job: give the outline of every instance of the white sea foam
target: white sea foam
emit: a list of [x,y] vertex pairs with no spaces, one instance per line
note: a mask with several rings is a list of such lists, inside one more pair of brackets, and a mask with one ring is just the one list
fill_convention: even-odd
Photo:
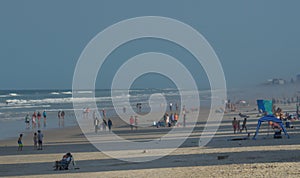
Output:
[[0,95],[0,99],[1,98],[9,97],[11,95]]
[[94,92],[92,91],[77,91],[77,93],[82,94],[90,94]]
[[20,96],[16,93],[9,93],[9,96]]
[[31,108],[48,108],[52,106],[50,105],[31,105],[25,104],[27,105],[16,105],[2,108],[0,109],[7,110],[12,109],[16,109]]
[[55,95],[59,95],[61,93],[56,92],[52,92],[49,94]]
[[68,91],[66,92],[62,92],[62,94],[68,95],[72,95],[72,91]]

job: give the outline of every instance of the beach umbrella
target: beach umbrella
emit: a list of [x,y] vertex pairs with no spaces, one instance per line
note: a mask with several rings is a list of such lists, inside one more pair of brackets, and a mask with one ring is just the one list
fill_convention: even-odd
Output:
[[259,119],[258,122],[255,135],[253,137],[254,141],[255,140],[257,135],[258,135],[260,127],[262,122],[269,122],[269,123],[271,122],[276,123],[280,126],[287,137],[289,138],[289,136],[281,120],[277,118],[273,115],[268,115],[266,116],[265,116]]

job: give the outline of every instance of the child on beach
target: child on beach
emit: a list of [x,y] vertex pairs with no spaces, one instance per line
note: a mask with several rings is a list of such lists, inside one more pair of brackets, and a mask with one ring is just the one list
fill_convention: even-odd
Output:
[[47,115],[45,109],[43,112],[44,123],[44,127],[46,127],[46,121]]
[[23,134],[20,134],[20,135],[17,142],[18,142],[18,151],[22,151],[23,146],[22,142],[22,138]]
[[239,131],[241,132],[245,129],[247,133],[246,121],[247,123],[247,118],[244,118],[241,130]]
[[42,146],[43,140],[43,135],[39,129],[38,132],[37,136],[38,140],[38,150],[42,150],[43,148],[43,144]]
[[238,122],[234,116],[233,122],[232,120],[233,131],[234,129],[234,134],[235,134],[238,128]]
[[29,129],[30,125],[30,118],[28,113],[25,118],[26,128],[27,129]]
[[108,119],[108,124],[109,132],[111,132],[112,127],[113,123],[112,123],[111,119]]
[[37,145],[38,141],[37,133],[35,131],[33,138],[34,145],[34,149],[37,149]]

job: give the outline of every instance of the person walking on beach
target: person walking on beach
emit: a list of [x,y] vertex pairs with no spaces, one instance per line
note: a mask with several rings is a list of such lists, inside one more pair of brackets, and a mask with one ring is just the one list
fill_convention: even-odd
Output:
[[58,119],[62,118],[61,117],[61,110],[59,110],[58,113]]
[[95,126],[96,115],[96,111],[93,111],[93,116],[94,124]]
[[131,129],[132,132],[134,125],[134,119],[132,115],[129,120],[130,125]]
[[18,151],[22,151],[23,145],[22,140],[23,134],[20,134],[20,135],[17,142],[18,144]]
[[36,150],[37,149],[38,137],[36,132],[35,132],[33,137],[34,149]]
[[113,123],[112,123],[111,119],[108,119],[108,124],[109,132],[111,132],[112,127]]
[[105,109],[102,109],[102,114],[103,118],[106,118],[106,113]]
[[107,120],[106,122],[105,118],[103,118],[103,124],[102,122],[103,130],[104,131],[106,131],[107,124]]
[[63,120],[65,116],[65,112],[63,111],[61,111],[61,117]]
[[236,118],[235,116],[232,122],[233,129],[234,131],[234,135],[236,133],[238,126],[238,120],[237,122]]
[[26,128],[27,129],[29,129],[30,125],[30,118],[28,113],[25,118]]
[[173,105],[170,101],[169,106],[169,110],[172,111],[172,105]]
[[242,127],[240,131],[241,133],[245,128],[246,133],[247,132],[246,121],[247,123],[247,118],[244,118],[242,125]]
[[182,110],[183,118],[183,127],[186,127],[186,112],[185,107],[184,105]]
[[32,128],[35,128],[36,126],[36,112],[34,112],[32,116]]
[[38,122],[38,128],[40,128],[40,124],[41,114],[38,110],[37,116]]
[[96,116],[95,120],[95,124],[94,122],[95,128],[95,133],[98,133],[99,125],[99,120]]
[[38,130],[38,135],[37,133],[38,141],[38,150],[42,150],[43,148],[43,137],[44,137],[42,133],[41,134],[41,130]]
[[41,114],[38,110],[37,117],[39,121],[41,118]]
[[47,114],[45,110],[43,112],[44,123],[44,127],[46,127],[46,122]]

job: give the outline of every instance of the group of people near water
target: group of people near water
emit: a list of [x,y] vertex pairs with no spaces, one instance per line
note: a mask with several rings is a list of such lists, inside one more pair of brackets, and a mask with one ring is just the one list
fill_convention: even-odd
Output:
[[96,111],[93,112],[93,122],[95,129],[95,134],[96,132],[97,134],[99,129],[103,131],[106,131],[108,127],[109,132],[113,131],[112,130],[113,123],[111,119],[109,117],[107,121],[106,118],[107,120],[106,116],[106,113],[104,109],[101,110],[102,114],[102,123],[100,123],[100,121],[96,114]]
[[47,121],[46,118],[47,120],[47,115],[46,111],[42,111],[44,112],[42,114],[39,110],[38,112],[34,111],[34,112],[31,117],[31,119],[28,113],[25,118],[26,128],[29,129],[30,127],[30,119],[31,121],[31,125],[33,129],[37,127],[36,126],[37,124],[39,129],[41,125],[41,118],[43,115],[44,122],[43,120],[44,126],[45,128],[46,126]]
[[[43,117],[43,124],[44,128],[46,127],[47,123],[47,112],[45,110],[41,113],[40,111],[34,111],[32,115],[26,114],[25,118],[26,128],[27,129],[31,128],[30,127],[30,122],[31,124],[32,129],[35,129],[36,127],[40,128],[41,126],[41,120]],[[59,110],[58,112],[59,126],[64,126],[64,122],[63,121],[65,117],[65,112],[63,110]]]
[[[43,148],[43,138],[44,136],[42,132],[41,131],[41,130],[36,131],[38,132],[34,132],[33,137],[33,148],[37,150],[42,150]],[[22,138],[23,140],[23,134],[20,134],[18,140],[17,139],[18,147],[18,151],[22,151],[23,149],[23,145],[24,147],[23,143]]]
[[[178,121],[179,119],[179,114],[175,113],[169,113],[171,114],[166,113],[165,114],[161,120],[156,123],[155,122],[156,127],[172,127],[177,125],[178,127],[179,125]],[[186,125],[186,115],[184,111],[183,113],[183,127],[187,126]]]

